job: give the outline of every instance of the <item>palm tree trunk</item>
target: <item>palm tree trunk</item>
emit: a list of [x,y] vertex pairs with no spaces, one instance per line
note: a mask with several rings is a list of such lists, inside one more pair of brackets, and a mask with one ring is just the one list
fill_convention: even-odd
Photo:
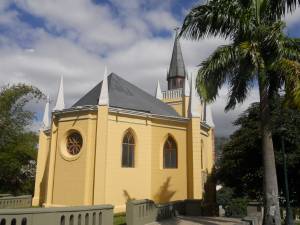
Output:
[[270,119],[269,100],[268,95],[268,91],[264,76],[260,73],[259,80],[260,105],[261,128],[262,140],[262,147],[264,179],[264,225],[281,225],[279,204],[277,176],[276,172],[275,159],[273,145],[272,136],[269,125]]

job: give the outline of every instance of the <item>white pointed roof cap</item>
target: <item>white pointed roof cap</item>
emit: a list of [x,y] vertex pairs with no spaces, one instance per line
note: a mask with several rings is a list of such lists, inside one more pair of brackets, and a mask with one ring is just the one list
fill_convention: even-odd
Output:
[[206,105],[206,122],[210,127],[214,128],[215,126],[213,119],[212,111],[211,109],[211,105]]
[[196,76],[193,73],[191,77],[190,76],[191,81],[190,92],[190,99],[189,112],[189,116],[194,118],[197,117],[201,117],[200,108],[201,110],[201,105],[199,95],[197,93],[195,83]]
[[46,129],[50,128],[50,105],[49,107],[50,103],[50,98],[51,97],[47,96],[47,101],[45,107],[42,124],[42,129],[46,130]]
[[185,78],[184,87],[184,96],[190,96],[190,88],[188,80],[188,76],[186,74]]
[[159,79],[157,82],[156,93],[155,97],[160,100],[164,99],[163,98],[163,95],[161,89]]
[[107,78],[108,74],[107,70],[107,66],[105,66],[103,78],[102,85],[99,98],[98,105],[102,106],[109,105],[109,99],[108,86],[108,82]]
[[58,92],[56,104],[53,110],[55,111],[58,110],[63,110],[65,108],[64,97],[64,93],[63,80],[63,76],[61,76],[60,84]]

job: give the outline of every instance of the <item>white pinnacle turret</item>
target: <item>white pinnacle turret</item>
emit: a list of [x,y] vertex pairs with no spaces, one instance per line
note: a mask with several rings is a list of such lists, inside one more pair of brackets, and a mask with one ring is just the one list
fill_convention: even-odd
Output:
[[156,98],[160,100],[164,99],[163,98],[163,96],[160,85],[159,80],[157,82],[156,94]]
[[99,98],[98,105],[102,106],[109,105],[109,100],[108,85],[107,75],[108,76],[107,68],[105,65],[105,68],[103,78],[102,85]]
[[197,117],[201,117],[200,112],[201,107],[200,104],[200,100],[198,95],[196,91],[195,82],[195,78],[197,77],[192,75],[190,78],[191,79],[190,94],[190,99],[189,112],[189,116],[193,118]]
[[64,97],[64,93],[63,80],[63,76],[61,76],[60,85],[58,92],[56,104],[53,110],[55,111],[58,110],[63,110],[65,108]]
[[184,89],[184,96],[190,96],[190,89],[188,81],[187,75],[185,76]]
[[211,107],[210,105],[206,105],[206,122],[210,127],[214,128],[215,126],[213,119],[213,117]]
[[46,130],[50,128],[50,112],[49,108],[50,102],[50,98],[51,97],[47,96],[47,101],[46,103],[43,117],[43,121],[41,122],[43,122],[42,127],[45,131]]

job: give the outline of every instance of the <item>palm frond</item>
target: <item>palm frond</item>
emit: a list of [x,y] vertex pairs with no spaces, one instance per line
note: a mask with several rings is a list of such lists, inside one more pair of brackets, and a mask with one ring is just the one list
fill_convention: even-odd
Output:
[[222,46],[218,47],[212,55],[206,60],[201,63],[201,67],[198,72],[197,80],[197,84],[198,92],[203,99],[207,101],[211,101],[215,100],[216,96],[217,96],[218,90],[226,81],[228,77],[234,69],[238,60],[239,55],[238,48],[233,45]]
[[300,109],[300,63],[298,62],[287,59],[283,59],[279,61],[278,61],[272,66],[273,76],[280,77],[283,81],[284,83],[286,96],[285,97],[285,102],[290,105],[295,106]]
[[251,9],[243,8],[240,6],[238,1],[226,0],[217,0],[213,1],[209,1],[206,5],[200,5],[192,9],[186,17],[182,26],[181,30],[180,35],[190,39],[197,40],[202,38],[206,36],[219,36],[227,38],[237,33],[245,32],[249,30],[249,26],[255,27],[255,24],[251,23],[253,16],[252,17],[253,12]]
[[[279,19],[279,20],[288,13],[293,13],[300,4],[300,0],[265,0],[260,2],[265,5],[264,6],[262,11],[261,9],[260,15],[261,17],[265,17],[269,19],[275,20]],[[253,4],[253,0],[239,0],[239,1],[243,6],[248,7],[252,4]]]
[[256,69],[255,69],[254,65],[251,64],[249,59],[245,58],[246,59],[242,59],[239,63],[239,66],[235,69],[234,73],[229,82],[230,86],[230,88],[228,96],[228,100],[227,104],[225,108],[225,111],[230,111],[228,110],[234,109],[237,103],[243,103],[244,101],[247,97],[249,92],[253,86],[253,82],[255,78],[255,74]]
[[300,4],[300,0],[268,0],[270,5],[270,9],[272,10],[273,14],[275,14],[279,20],[281,17],[286,15],[286,13],[293,13]]
[[296,61],[300,63],[300,39],[298,38],[299,39],[285,37],[285,38],[283,41],[282,56],[282,57],[287,59]]

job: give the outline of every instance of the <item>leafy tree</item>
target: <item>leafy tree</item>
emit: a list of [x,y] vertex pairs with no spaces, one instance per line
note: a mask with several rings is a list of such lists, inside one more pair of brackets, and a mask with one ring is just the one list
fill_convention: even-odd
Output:
[[42,97],[42,93],[37,88],[23,84],[16,84],[18,85],[5,86],[0,89],[0,185],[0,193],[7,193],[19,194],[28,193],[32,193],[34,180],[34,171],[37,148],[37,143],[38,139],[36,134],[28,129],[28,127],[32,122],[34,118],[34,113],[24,108],[26,104],[34,99],[39,99]]
[[201,63],[201,67],[198,72],[197,81],[198,92],[207,101],[214,101],[222,85],[227,83],[230,89],[228,102],[225,110],[233,109],[237,103],[241,103],[245,100],[250,89],[258,82],[260,101],[260,131],[262,138],[262,148],[265,210],[264,223],[280,225],[280,218],[276,169],[272,137],[270,126],[270,101],[279,88],[285,87],[287,102],[292,103],[300,108],[299,102],[300,90],[300,40],[288,38],[283,32],[285,25],[280,19],[287,5],[289,11],[293,11],[300,1],[287,0],[210,0],[207,4],[198,6],[192,9],[186,17],[182,27],[181,35],[194,40],[198,40],[206,36],[220,36],[230,40],[230,44],[218,47],[210,57]]
[[[259,133],[260,126],[259,107],[259,103],[254,103],[233,123],[240,128],[231,135],[229,142],[225,145],[223,149],[221,162],[217,172],[217,177],[223,185],[233,188],[235,197],[246,197],[253,199],[261,200],[263,192],[262,188],[260,184],[263,179],[263,165],[261,160],[257,160],[261,157],[262,152],[260,146],[262,139]],[[300,182],[299,178],[300,174],[300,112],[294,109],[288,108],[281,109],[279,102],[274,102],[272,109],[272,116],[271,127],[273,136],[279,187],[281,197],[284,201],[284,185],[283,162],[283,156],[281,150],[281,145],[280,138],[284,137],[286,151],[288,159],[287,162],[288,169],[289,187],[292,203],[297,206],[300,206],[300,194],[299,190]],[[287,128],[286,130],[278,129],[281,127]]]

